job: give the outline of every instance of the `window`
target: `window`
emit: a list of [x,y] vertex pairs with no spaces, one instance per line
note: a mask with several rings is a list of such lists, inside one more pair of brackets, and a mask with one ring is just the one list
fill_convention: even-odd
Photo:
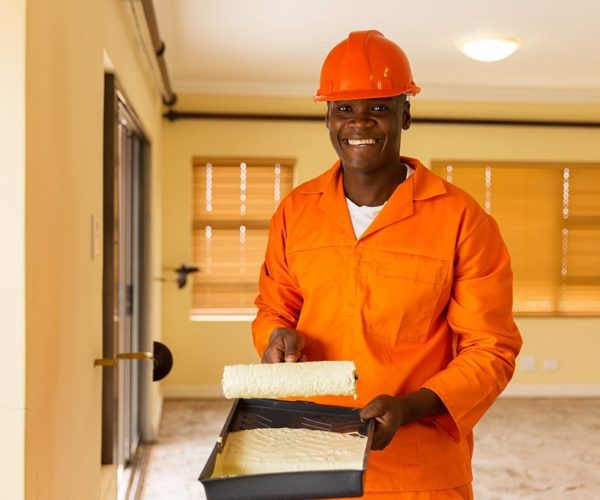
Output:
[[269,221],[280,199],[292,189],[294,159],[246,158],[196,158],[193,162],[193,259],[200,272],[193,274],[192,315],[233,315],[254,314],[256,310],[254,303],[258,290],[259,271],[263,261],[267,242]]
[[514,277],[514,309],[516,314],[559,316],[563,315],[600,316],[600,164],[569,164],[445,161],[434,161],[431,166],[434,172],[468,192],[496,219],[511,254]]

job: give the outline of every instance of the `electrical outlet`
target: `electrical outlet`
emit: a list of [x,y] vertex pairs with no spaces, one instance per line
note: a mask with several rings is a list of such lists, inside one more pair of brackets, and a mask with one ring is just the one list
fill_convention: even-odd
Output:
[[526,355],[518,357],[518,366],[520,371],[525,372],[531,372],[535,371],[536,365],[536,360],[535,356],[531,355]]
[[558,370],[558,366],[559,366],[558,360],[554,359],[544,359],[542,363],[542,367],[544,371],[554,371]]

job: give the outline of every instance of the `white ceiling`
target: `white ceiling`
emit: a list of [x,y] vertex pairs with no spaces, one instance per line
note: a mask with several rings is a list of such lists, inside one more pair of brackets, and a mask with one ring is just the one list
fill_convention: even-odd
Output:
[[[317,86],[321,64],[330,49],[354,30],[376,29],[400,45],[410,58],[416,83],[422,88],[422,97],[432,99],[464,99],[499,101],[528,101],[600,103],[600,0],[226,0],[154,0],[160,33],[167,47],[165,55],[175,93],[193,92],[231,94],[312,96]],[[478,34],[501,34],[519,36],[524,42],[521,49],[504,61],[489,63],[471,61],[455,49],[455,40]]]

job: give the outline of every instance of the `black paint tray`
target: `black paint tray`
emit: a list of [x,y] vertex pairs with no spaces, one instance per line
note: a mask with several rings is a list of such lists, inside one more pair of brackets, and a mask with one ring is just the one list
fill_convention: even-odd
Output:
[[[216,443],[199,478],[205,489],[207,500],[283,500],[346,497],[359,497],[363,495],[363,480],[373,433],[373,422],[361,422],[357,409],[298,401],[283,401],[268,399],[236,399]],[[341,470],[307,471],[232,476],[211,478],[214,468],[216,458],[229,432],[259,428],[279,428],[282,427],[315,429],[341,433],[356,432],[369,438],[365,441],[365,452],[362,470]]]

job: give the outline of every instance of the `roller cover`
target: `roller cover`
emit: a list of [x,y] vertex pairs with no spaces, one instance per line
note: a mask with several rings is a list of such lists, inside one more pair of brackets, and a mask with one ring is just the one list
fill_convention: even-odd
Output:
[[271,364],[252,364],[230,365],[224,367],[222,385],[225,398],[267,398],[290,397],[303,397],[333,395],[353,395],[356,399],[356,368],[353,361],[320,361],[317,362],[279,363]]

